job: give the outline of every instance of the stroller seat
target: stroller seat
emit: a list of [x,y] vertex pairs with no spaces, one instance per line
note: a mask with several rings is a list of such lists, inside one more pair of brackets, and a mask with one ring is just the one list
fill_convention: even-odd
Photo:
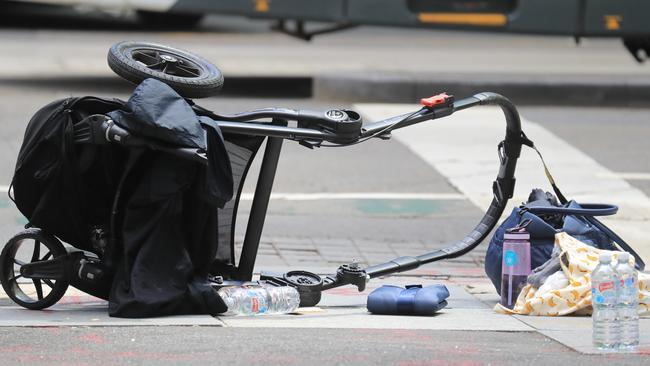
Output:
[[[28,127],[14,182],[16,204],[29,220],[31,228],[15,236],[5,248],[0,262],[5,290],[19,304],[32,309],[46,308],[59,300],[69,284],[95,296],[109,300],[109,314],[114,316],[139,317],[194,313],[217,313],[225,311],[224,305],[209,280],[213,275],[228,277],[228,269],[234,265],[233,231],[237,205],[232,199],[233,191],[238,194],[251,161],[264,138],[221,135],[209,126],[203,125],[186,101],[164,83],[149,78],[138,87],[129,102],[107,101],[92,97],[62,101],[38,113]],[[37,164],[51,165],[52,173],[44,176],[50,188],[43,188],[41,193],[34,195],[34,170],[43,171]],[[37,287],[36,296],[30,297],[19,285],[23,276],[28,276]],[[30,249],[31,262],[25,262],[15,256]],[[39,141],[28,136],[42,136],[41,131],[48,131],[47,139]],[[53,150],[63,151],[60,159],[52,161]],[[59,110],[69,110],[63,119]],[[66,250],[62,241],[72,247]]]

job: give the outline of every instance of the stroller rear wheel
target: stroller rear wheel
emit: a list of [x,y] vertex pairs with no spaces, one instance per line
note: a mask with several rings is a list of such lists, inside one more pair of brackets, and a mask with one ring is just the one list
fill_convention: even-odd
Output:
[[9,240],[0,254],[0,281],[5,292],[14,302],[27,309],[36,310],[47,308],[60,300],[67,290],[69,284],[66,278],[30,278],[20,269],[27,264],[51,260],[67,255],[67,251],[58,239],[35,228],[31,228],[19,233]]

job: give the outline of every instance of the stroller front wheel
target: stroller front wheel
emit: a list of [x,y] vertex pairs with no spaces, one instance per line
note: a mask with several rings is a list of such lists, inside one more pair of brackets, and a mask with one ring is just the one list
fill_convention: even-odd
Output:
[[69,283],[66,277],[54,274],[50,277],[41,275],[30,277],[23,266],[39,262],[50,261],[67,255],[67,251],[58,239],[35,228],[31,228],[17,234],[8,241],[0,255],[0,281],[5,292],[15,303],[27,309],[38,310],[51,306],[61,299],[67,290]]
[[154,78],[167,84],[185,98],[202,98],[212,96],[219,92],[224,82],[223,75],[217,67],[207,60],[190,52],[159,44],[144,42],[120,42],[110,48],[107,59],[109,67],[118,75],[131,82],[138,84],[148,78]]

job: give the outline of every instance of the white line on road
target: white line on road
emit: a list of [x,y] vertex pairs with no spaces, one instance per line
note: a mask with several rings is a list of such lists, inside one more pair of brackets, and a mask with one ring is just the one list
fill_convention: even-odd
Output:
[[[358,192],[349,193],[272,193],[270,200],[301,201],[326,200],[353,200],[357,199],[362,200],[463,200],[467,198],[464,195],[455,193],[401,193],[379,192],[378,193]],[[252,200],[254,195],[251,193],[242,193],[241,200]]]
[[[341,193],[272,193],[270,199],[273,200],[299,201],[332,200],[423,200],[463,200],[467,199],[464,195],[456,193],[404,193],[382,192],[343,192]],[[248,201],[253,200],[254,193],[241,193],[241,200]],[[0,193],[7,193],[10,187],[5,185],[0,185]]]
[[[464,195],[456,193],[404,193],[382,192],[343,192],[341,193],[272,193],[270,199],[273,200],[299,201],[330,200],[353,200],[357,199],[370,200],[463,200],[467,198]],[[254,194],[245,192],[241,194],[241,200],[249,201],[253,199]],[[7,193],[10,187],[5,185],[0,185],[0,193]]]

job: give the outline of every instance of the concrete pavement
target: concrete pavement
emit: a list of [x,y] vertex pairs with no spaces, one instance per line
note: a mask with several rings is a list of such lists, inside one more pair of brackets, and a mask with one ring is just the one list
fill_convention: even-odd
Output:
[[[118,327],[179,326],[270,329],[323,329],[410,330],[492,332],[519,333],[523,339],[535,339],[538,333],[583,354],[599,354],[591,345],[591,317],[565,317],[559,318],[498,315],[492,309],[498,298],[484,276],[464,265],[444,267],[446,275],[440,276],[440,270],[421,270],[408,275],[383,278],[372,282],[367,290],[360,294],[354,288],[341,288],[324,292],[322,301],[317,308],[300,308],[295,314],[285,315],[250,317],[221,316],[216,318],[205,316],[179,316],[148,319],[121,319],[108,317],[106,312],[107,302],[71,290],[58,304],[45,311],[29,311],[10,304],[5,300],[0,300],[0,333],[3,327],[33,328],[66,327]],[[449,305],[435,316],[429,317],[387,316],[371,315],[365,308],[366,297],[369,292],[384,283],[395,285],[444,283],[450,290]],[[637,355],[622,356],[624,363],[640,362],[640,357],[650,354],[650,318],[642,318],[641,323],[641,344]]]

